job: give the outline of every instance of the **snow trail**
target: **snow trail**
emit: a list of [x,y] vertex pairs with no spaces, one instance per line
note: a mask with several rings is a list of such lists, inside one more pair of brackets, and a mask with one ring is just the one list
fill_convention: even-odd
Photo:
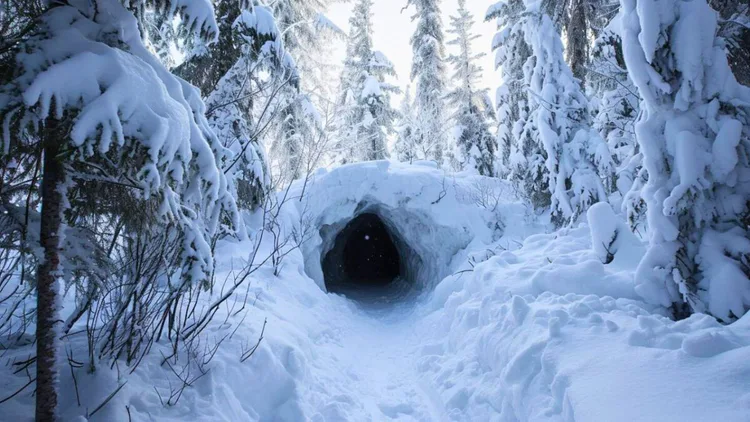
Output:
[[319,406],[315,420],[345,420],[353,416],[359,420],[440,421],[449,420],[440,396],[418,370],[420,346],[425,335],[418,305],[406,302],[386,307],[382,304],[347,301],[340,304],[340,318],[332,328],[338,334],[317,345],[318,360],[311,363],[312,379],[318,379],[311,402]]

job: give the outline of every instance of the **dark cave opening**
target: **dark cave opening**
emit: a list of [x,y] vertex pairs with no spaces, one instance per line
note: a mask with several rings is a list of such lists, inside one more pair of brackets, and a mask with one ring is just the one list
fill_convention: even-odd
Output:
[[399,249],[399,244],[403,245],[397,234],[391,232],[389,228],[376,213],[363,213],[350,220],[342,230],[336,235],[333,246],[322,259],[322,267],[326,288],[329,292],[341,294],[354,299],[366,300],[374,297],[381,298],[392,298],[403,295],[404,287],[408,282],[402,257],[404,251]]

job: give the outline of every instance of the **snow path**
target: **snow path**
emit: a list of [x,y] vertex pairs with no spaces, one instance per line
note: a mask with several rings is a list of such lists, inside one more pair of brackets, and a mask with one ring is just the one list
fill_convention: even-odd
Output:
[[[319,407],[317,420],[343,420],[355,413],[369,420],[430,421],[450,421],[438,392],[434,390],[430,381],[423,378],[418,369],[420,345],[425,335],[424,324],[413,306],[401,305],[388,309],[366,309],[350,303],[342,310],[340,318],[331,329],[335,334],[316,344],[318,356],[315,362],[311,362],[311,372],[316,385],[310,387],[315,398],[312,402]],[[332,373],[331,368],[339,369]]]

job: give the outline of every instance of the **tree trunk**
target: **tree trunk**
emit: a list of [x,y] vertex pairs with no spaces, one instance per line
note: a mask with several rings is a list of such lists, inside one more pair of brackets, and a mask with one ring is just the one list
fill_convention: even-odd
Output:
[[588,55],[588,45],[587,28],[588,22],[586,6],[586,2],[582,0],[573,0],[570,2],[569,17],[569,22],[567,30],[567,58],[574,76],[579,79],[582,83],[585,82],[586,70],[586,63]]
[[57,410],[57,333],[56,324],[61,323],[58,316],[58,279],[60,275],[60,234],[63,206],[63,197],[59,188],[64,178],[64,169],[58,157],[61,142],[58,122],[52,119],[48,119],[43,138],[44,158],[41,192],[42,205],[40,231],[40,244],[44,251],[44,258],[37,269],[37,319],[36,336],[37,348],[36,407],[35,418],[37,422],[55,421]]

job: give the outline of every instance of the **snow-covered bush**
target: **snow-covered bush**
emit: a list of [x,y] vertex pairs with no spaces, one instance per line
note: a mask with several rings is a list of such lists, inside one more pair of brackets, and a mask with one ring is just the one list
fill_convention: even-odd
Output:
[[601,261],[605,264],[612,262],[618,249],[618,239],[623,228],[623,224],[618,216],[617,217],[609,203],[601,202],[591,206],[587,212],[587,218],[591,233],[592,248]]
[[726,322],[741,317],[750,307],[750,248],[747,242],[750,188],[747,181],[750,177],[750,89],[737,82],[728,64],[725,42],[717,34],[717,13],[703,0],[623,0],[623,51],[628,70],[642,97],[641,114],[635,128],[648,178],[641,192],[647,209],[650,246],[636,274],[637,292],[647,301],[671,308],[676,317],[695,312],[708,312]]

